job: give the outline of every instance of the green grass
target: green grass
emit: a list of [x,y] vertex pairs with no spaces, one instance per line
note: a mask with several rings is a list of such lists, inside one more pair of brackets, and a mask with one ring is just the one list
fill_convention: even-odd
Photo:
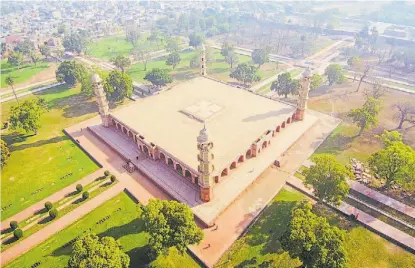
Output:
[[[2,219],[4,220],[35,203],[80,179],[99,168],[96,164],[61,131],[65,128],[96,115],[96,105],[93,99],[87,98],[80,94],[80,88],[69,88],[64,84],[20,99],[20,101],[41,97],[48,101],[49,111],[42,115],[40,128],[37,135],[27,134],[10,130],[2,133],[2,138],[7,142],[11,152],[11,156],[7,164],[1,171],[1,199],[2,207],[10,206],[2,212]],[[15,101],[10,101],[3,104],[1,108],[2,114],[2,123],[8,120],[10,106],[15,105]],[[60,178],[71,173],[73,173],[64,179]]]
[[[120,243],[123,249],[130,257],[130,267],[145,267],[149,262],[147,255],[147,245],[149,237],[147,233],[143,232],[143,222],[141,218],[141,209],[126,193],[122,193],[102,205],[76,222],[4,267],[12,268],[29,267],[35,263],[40,262],[39,268],[45,267],[49,268],[60,267],[65,267],[70,256],[71,246],[62,247],[67,243],[78,236],[89,230],[101,236],[112,236]],[[197,263],[187,254],[181,256],[173,248],[167,257],[160,257],[157,262],[166,264],[164,267],[169,267],[167,264],[172,265],[171,267],[198,267]],[[97,222],[107,216],[111,217],[101,224],[97,224]]]
[[[132,44],[126,41],[124,33],[123,35],[119,35],[101,38],[92,43],[88,47],[88,54],[96,58],[104,59],[105,60],[109,60],[113,57],[120,55],[128,57],[131,53],[133,49]],[[143,35],[140,42],[145,46],[151,50],[149,51],[154,51],[164,49],[164,44],[159,44],[159,46],[155,43],[146,40],[147,35]]]
[[[272,82],[270,82],[257,90],[256,92],[260,94],[266,94],[270,92],[271,91],[270,87],[271,89]],[[298,69],[294,69],[288,72],[290,73],[292,78],[294,78],[303,71]],[[286,68],[279,68],[276,72],[275,70],[275,74],[279,72],[280,72]]]
[[39,62],[36,67],[34,64],[25,64],[18,69],[16,68],[18,67],[10,66],[7,62],[7,60],[3,60],[2,62],[1,60],[1,71],[0,69],[1,77],[1,88],[5,88],[9,87],[7,83],[6,82],[6,77],[10,75],[11,76],[15,78],[15,85],[22,83],[28,80],[32,77],[40,72],[48,69],[49,67],[49,63],[45,62]]
[[[20,94],[29,91],[34,90],[38,88],[45,87],[43,86],[51,85],[56,83],[56,81],[50,81],[52,82],[47,82],[43,84],[30,87],[26,88],[16,91],[16,94]],[[9,92],[11,93],[7,93],[0,96],[3,98],[6,98],[12,96],[14,97],[14,93],[13,92]]]
[[[248,231],[246,235],[236,241],[229,252],[224,254],[218,263],[216,267],[277,267],[292,268],[299,267],[302,263],[297,259],[291,259],[288,254],[282,250],[278,239],[284,232],[289,222],[290,212],[297,202],[306,198],[303,194],[291,189],[284,188],[280,192],[263,212],[258,220]],[[406,268],[415,266],[415,256],[414,256],[384,239],[364,228],[351,222],[344,217],[325,207],[315,207],[314,210],[317,214],[327,217],[330,223],[338,226],[346,231],[346,240],[345,247],[350,260],[347,268],[370,268],[374,267],[381,268]]]

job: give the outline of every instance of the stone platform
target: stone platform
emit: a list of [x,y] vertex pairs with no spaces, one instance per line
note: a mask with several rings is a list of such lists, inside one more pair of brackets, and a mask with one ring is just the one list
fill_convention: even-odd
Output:
[[154,161],[141,153],[133,142],[121,133],[111,128],[106,128],[98,124],[88,126],[88,129],[113,149],[121,156],[125,159],[130,161],[136,166],[139,171],[147,176],[166,192],[175,199],[188,205],[192,210],[197,218],[205,225],[210,226],[214,223],[217,217],[240,195],[276,160],[286,151],[314,125],[319,121],[318,117],[311,113],[307,113],[306,120],[295,122],[290,124],[273,138],[271,144],[257,156],[246,161],[230,172],[228,176],[221,178],[220,182],[214,185],[213,192],[213,199],[209,202],[203,202],[199,197],[199,187],[180,175],[175,171],[160,161]]

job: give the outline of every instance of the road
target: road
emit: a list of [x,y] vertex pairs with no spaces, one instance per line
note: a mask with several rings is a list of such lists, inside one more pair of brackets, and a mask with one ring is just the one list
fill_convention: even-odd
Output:
[[[17,94],[17,98],[32,94],[38,92],[54,87],[64,84],[64,82],[60,83],[58,82],[56,83],[44,86],[20,93]],[[11,100],[16,98],[14,97],[16,96],[12,95],[11,96],[3,98],[0,99],[0,103],[6,102]],[[32,87],[33,87],[33,84],[29,86]]]

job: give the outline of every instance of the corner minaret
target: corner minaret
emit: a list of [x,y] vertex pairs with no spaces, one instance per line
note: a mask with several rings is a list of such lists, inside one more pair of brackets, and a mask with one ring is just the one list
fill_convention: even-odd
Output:
[[202,44],[202,47],[200,57],[200,75],[205,76],[207,75],[207,71],[206,68],[207,67],[206,60],[206,52],[204,44]]
[[106,127],[109,127],[109,121],[110,123],[109,116],[110,112],[109,111],[109,107],[108,102],[106,98],[106,95],[103,88],[102,81],[98,74],[95,73],[92,77],[91,80],[95,95],[99,110],[99,114],[100,114],[102,120],[102,124]]
[[213,155],[211,151],[210,151],[213,147],[213,143],[209,141],[208,133],[205,125],[197,138],[197,143],[198,143],[197,147],[199,152],[198,157],[199,164],[198,167],[198,172],[200,173],[200,177],[198,181],[200,188],[200,197],[202,200],[207,202],[211,200],[212,196],[212,181],[210,176],[214,169],[212,163]]
[[297,108],[295,114],[295,120],[303,120],[305,115],[305,111],[307,108],[308,95],[310,88],[310,84],[312,75],[310,69],[308,68],[303,72],[302,76],[303,76],[300,82],[299,96],[297,102]]

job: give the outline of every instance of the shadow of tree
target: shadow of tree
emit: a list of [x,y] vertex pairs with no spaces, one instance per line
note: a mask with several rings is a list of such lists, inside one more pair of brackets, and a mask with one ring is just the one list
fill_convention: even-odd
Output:
[[316,154],[320,154],[324,153],[336,155],[343,151],[347,150],[351,145],[352,141],[358,136],[350,137],[339,132],[337,133],[332,133],[324,142],[315,152]]
[[10,149],[14,143],[20,143],[25,141],[30,137],[35,135],[33,134],[29,134],[31,135],[21,133],[16,131],[17,132],[13,132],[6,135],[2,135],[2,139],[8,144],[9,148]]
[[136,247],[125,253],[130,257],[130,267],[145,267],[153,261],[149,258],[148,253],[150,249],[148,245],[146,245],[142,247]]
[[181,72],[178,72],[172,75],[174,80],[183,81],[189,80],[194,78],[198,76],[198,73],[190,71],[185,71]]
[[[66,136],[57,136],[50,139],[44,140],[40,140],[33,143],[19,145],[17,146],[11,146],[9,147],[11,152],[16,151],[23,150],[29,148],[42,146],[47,144],[56,143],[70,139]],[[7,134],[6,136],[8,136]]]
[[250,246],[254,246],[264,244],[261,250],[263,254],[269,253],[273,253],[281,251],[280,246],[279,239],[286,229],[290,220],[291,210],[296,206],[297,202],[293,201],[279,201],[272,203],[264,212],[256,223],[251,227],[250,234],[248,237],[247,242]]
[[131,221],[130,222],[120,226],[114,226],[99,234],[97,235],[100,237],[110,236],[117,240],[122,237],[130,234],[134,234],[139,232],[143,230],[144,228],[144,222],[141,218],[136,218]]

